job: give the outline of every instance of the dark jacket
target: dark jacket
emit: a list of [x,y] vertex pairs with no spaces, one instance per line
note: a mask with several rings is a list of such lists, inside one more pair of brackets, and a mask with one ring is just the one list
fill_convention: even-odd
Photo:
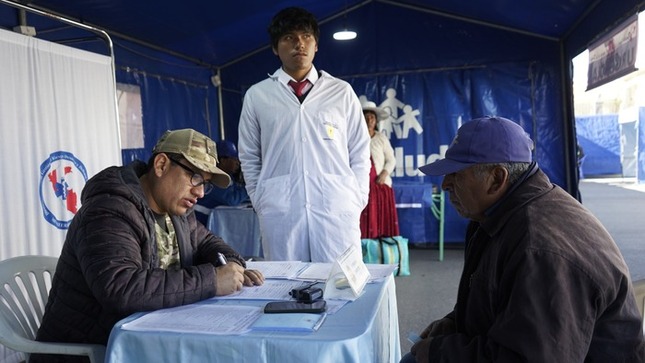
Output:
[[509,362],[645,362],[645,355],[641,321],[634,297],[628,269],[614,241],[602,225],[589,211],[562,189],[550,183],[546,175],[538,170],[492,209],[482,224],[471,223],[468,234],[464,270],[460,283],[456,307],[453,313],[458,333],[435,337],[430,346],[431,362],[482,362],[486,361]]
[[82,206],[70,225],[54,277],[50,294],[43,320],[37,335],[39,341],[73,342],[107,344],[110,332],[115,323],[135,312],[148,311],[188,304],[215,296],[216,289],[216,270],[217,252],[221,252],[231,261],[235,261],[244,266],[244,260],[221,239],[213,235],[195,220],[193,213],[179,217],[172,216],[179,246],[182,269],[164,270],[158,267],[154,214],[148,206],[138,179],[145,169],[145,163],[135,162],[125,167],[109,167],[89,180],[83,190],[81,199]]

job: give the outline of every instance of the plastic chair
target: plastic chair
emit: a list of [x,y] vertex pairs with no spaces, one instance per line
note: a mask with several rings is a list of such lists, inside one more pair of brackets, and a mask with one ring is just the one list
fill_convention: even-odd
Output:
[[0,282],[2,286],[0,293],[0,344],[16,351],[26,353],[28,362],[30,353],[62,354],[89,357],[91,363],[103,363],[105,355],[105,346],[94,344],[39,342],[34,340],[41,322],[48,299],[51,283],[58,259],[55,257],[35,256],[22,256],[0,261]]
[[[638,308],[641,315],[641,320],[643,321],[645,317],[645,279],[641,279],[633,282],[634,292]],[[645,333],[645,322],[643,322],[643,329]]]

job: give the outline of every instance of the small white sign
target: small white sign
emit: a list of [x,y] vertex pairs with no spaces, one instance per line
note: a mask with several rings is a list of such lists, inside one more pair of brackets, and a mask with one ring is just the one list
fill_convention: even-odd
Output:
[[325,285],[325,289],[323,295],[325,299],[329,299],[354,300],[359,297],[371,275],[362,259],[362,253],[358,246],[352,246],[345,251],[334,263]]

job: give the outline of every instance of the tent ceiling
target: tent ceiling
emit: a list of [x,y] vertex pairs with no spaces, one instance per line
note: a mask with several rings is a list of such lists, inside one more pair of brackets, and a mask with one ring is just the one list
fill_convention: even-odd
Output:
[[[322,24],[343,19],[345,10],[350,23],[353,11],[374,2],[412,9],[433,14],[474,22],[555,40],[564,40],[582,24],[593,20],[593,13],[608,6],[616,10],[616,14],[593,27],[594,35],[617,23],[627,13],[636,13],[643,4],[643,0],[622,0],[616,4],[614,0],[425,0],[324,0],[235,1],[171,0],[32,0],[29,6],[55,13],[104,30],[113,35],[162,50],[195,62],[214,67],[223,66],[259,49],[266,47],[268,43],[266,27],[271,17],[279,10],[288,6],[300,6],[312,11]],[[66,32],[59,27],[28,14],[27,25],[35,26],[39,35],[44,34],[52,40]],[[0,26],[13,27],[3,22]]]

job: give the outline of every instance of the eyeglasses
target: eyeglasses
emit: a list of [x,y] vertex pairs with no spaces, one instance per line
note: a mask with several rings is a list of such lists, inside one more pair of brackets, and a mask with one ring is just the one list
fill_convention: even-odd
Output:
[[190,174],[191,174],[191,178],[190,182],[193,187],[203,186],[204,191],[204,195],[208,194],[213,190],[214,186],[210,181],[205,181],[202,175],[196,172],[187,166],[172,158],[168,157],[171,161],[182,168]]

